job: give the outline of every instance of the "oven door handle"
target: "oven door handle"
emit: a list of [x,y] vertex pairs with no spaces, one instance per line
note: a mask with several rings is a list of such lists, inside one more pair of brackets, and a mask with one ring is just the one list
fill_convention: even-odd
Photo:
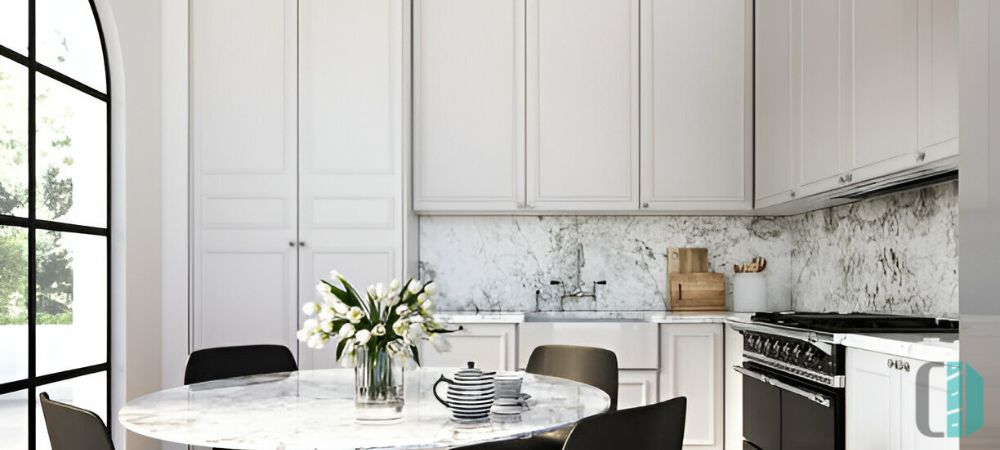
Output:
[[745,376],[748,376],[762,382],[773,386],[785,391],[790,392],[803,397],[825,407],[830,407],[831,403],[830,399],[823,395],[805,390],[791,385],[761,373],[747,369],[738,365],[733,367],[737,372]]

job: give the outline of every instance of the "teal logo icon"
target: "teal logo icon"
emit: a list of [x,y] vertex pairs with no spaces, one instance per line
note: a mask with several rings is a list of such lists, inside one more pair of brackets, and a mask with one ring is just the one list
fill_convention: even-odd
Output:
[[943,367],[946,373],[947,385],[947,399],[946,404],[947,420],[946,431],[934,431],[928,422],[930,415],[930,392],[926,389],[916,389],[916,419],[918,430],[925,436],[934,437],[958,438],[972,434],[983,426],[984,415],[983,398],[983,377],[967,363],[957,361],[944,363],[926,363],[919,368],[916,377],[917,386],[928,386],[931,369]]

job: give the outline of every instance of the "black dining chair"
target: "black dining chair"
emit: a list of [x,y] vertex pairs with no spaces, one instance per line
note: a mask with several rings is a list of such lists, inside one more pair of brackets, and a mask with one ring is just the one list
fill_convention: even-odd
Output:
[[[561,345],[546,345],[535,348],[530,355],[526,368],[527,373],[558,377],[568,379],[596,387],[608,394],[610,398],[610,411],[617,410],[618,390],[618,362],[615,353],[606,349],[592,347]],[[536,435],[526,439],[507,440],[461,447],[465,450],[561,450],[573,427],[569,427],[560,430]]]
[[287,347],[280,345],[248,345],[244,346],[216,347],[199,350],[193,352],[189,355],[185,370],[184,379],[184,385],[227,378],[281,372],[289,372],[298,370],[294,357]]
[[636,450],[682,450],[686,415],[686,397],[678,397],[661,403],[598,415],[581,420],[573,429],[568,437],[563,450],[601,450],[617,448]]
[[114,450],[114,446],[108,429],[100,418],[93,412],[50,399],[47,393],[43,392],[39,396],[42,410],[52,450]]

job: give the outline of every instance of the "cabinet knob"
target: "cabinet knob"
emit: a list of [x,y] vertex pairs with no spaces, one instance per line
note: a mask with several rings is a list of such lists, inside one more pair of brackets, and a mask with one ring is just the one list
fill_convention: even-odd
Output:
[[894,360],[890,359],[888,359],[887,362],[887,366],[892,369],[895,369],[896,367],[896,363]]
[[924,152],[918,152],[916,155],[916,161],[919,162],[923,162],[926,158],[926,153]]
[[849,173],[844,176],[847,183],[849,183],[853,181],[853,174]]
[[648,202],[645,202],[641,204],[642,208],[649,208],[649,206],[650,206]]
[[295,247],[295,245],[296,245],[294,241],[289,241],[288,243],[289,247]]
[[902,370],[909,372],[910,370],[910,364],[907,362],[903,362],[902,365]]
[[298,244],[301,247],[305,247],[306,245],[307,244],[303,241],[299,241]]
[[797,195],[795,191],[791,191],[789,195],[790,195],[791,198],[796,198],[796,194]]

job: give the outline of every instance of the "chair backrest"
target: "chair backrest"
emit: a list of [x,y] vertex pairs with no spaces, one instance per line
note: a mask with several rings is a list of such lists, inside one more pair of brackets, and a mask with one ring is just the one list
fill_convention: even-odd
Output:
[[534,349],[529,358],[526,371],[531,373],[559,377],[587,384],[599,388],[608,394],[611,399],[610,411],[617,410],[618,390],[618,362],[615,353],[606,349],[591,347],[559,345],[544,345]]
[[280,345],[250,345],[246,346],[218,347],[198,350],[190,354],[186,366],[184,378],[184,384],[190,384],[226,378],[281,372],[289,372],[298,370],[294,357],[287,347]]
[[686,413],[686,397],[678,397],[661,403],[598,415],[586,418],[578,423],[568,437],[562,450],[599,450],[615,448],[626,448],[632,450],[682,450]]
[[93,412],[50,399],[47,393],[42,392],[40,396],[40,402],[52,450],[115,450],[109,431],[101,419]]

